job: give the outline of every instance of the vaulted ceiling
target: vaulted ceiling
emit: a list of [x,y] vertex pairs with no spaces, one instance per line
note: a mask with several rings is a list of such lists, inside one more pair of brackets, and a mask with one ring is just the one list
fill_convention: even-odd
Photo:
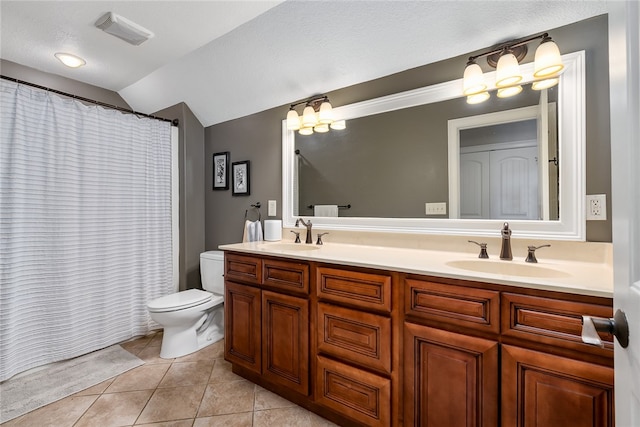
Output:
[[[184,101],[205,127],[288,103],[316,94],[330,91],[494,45],[500,42],[547,30],[608,12],[608,1],[327,1],[236,1],[0,1],[0,58],[118,92],[134,110],[150,113]],[[94,22],[110,10],[152,31],[155,36],[137,47],[96,29]],[[86,66],[76,69],[66,68],[52,54],[61,51],[77,54],[86,60]]]

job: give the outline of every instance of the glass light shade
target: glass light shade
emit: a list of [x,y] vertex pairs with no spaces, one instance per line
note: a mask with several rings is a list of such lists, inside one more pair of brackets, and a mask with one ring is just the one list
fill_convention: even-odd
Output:
[[481,92],[476,94],[468,95],[467,97],[467,101],[465,101],[469,104],[478,104],[483,102],[489,99],[490,98],[490,94],[489,93],[485,91],[486,92]]
[[559,82],[559,78],[554,78],[536,81],[532,83],[532,89],[535,90],[541,90],[549,88],[554,86],[558,84]]
[[303,127],[299,129],[299,134],[302,135],[310,135],[314,132],[312,127]]
[[308,106],[303,109],[302,125],[304,127],[312,127],[316,125],[317,123],[317,117],[313,107],[309,106]]
[[333,117],[332,106],[328,101],[324,101],[320,106],[318,114],[318,123],[323,124],[331,124],[333,121]]
[[465,69],[463,77],[463,95],[471,95],[476,94],[482,92],[486,90],[487,86],[484,82],[484,75],[479,65],[474,63],[468,65]]
[[518,94],[522,92],[523,89],[522,86],[517,85],[519,86],[513,86],[505,88],[498,89],[497,93],[497,97],[501,98],[505,98],[513,96]]
[[300,119],[296,111],[294,110],[289,110],[286,121],[287,121],[287,129],[291,131],[294,131],[300,129]]
[[72,68],[77,68],[86,64],[85,60],[77,56],[71,54],[59,52],[53,55],[65,65]]
[[534,77],[539,78],[552,76],[560,72],[564,68],[558,47],[555,42],[549,40],[540,44],[535,53],[534,66]]
[[496,87],[504,87],[513,85],[521,81],[523,77],[522,76],[517,59],[512,53],[506,53],[499,58],[496,71]]
[[336,130],[342,130],[346,129],[346,121],[344,120],[337,120],[339,121],[335,121],[330,125],[331,129]]
[[325,133],[329,131],[329,124],[319,124],[314,127],[313,130],[318,133]]

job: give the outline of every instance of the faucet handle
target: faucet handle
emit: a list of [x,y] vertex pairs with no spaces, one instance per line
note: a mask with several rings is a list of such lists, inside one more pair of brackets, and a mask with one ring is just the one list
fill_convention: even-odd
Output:
[[550,247],[551,245],[549,244],[545,244],[547,245],[542,245],[537,247],[533,246],[528,246],[528,254],[526,260],[525,258],[525,262],[533,263],[537,263],[538,262],[535,255],[535,250],[545,247]]
[[293,243],[301,243],[300,237],[300,233],[292,230],[289,231],[294,234],[295,234],[296,238],[295,237],[295,242]]
[[487,251],[487,243],[479,243],[475,241],[469,240],[468,241],[468,242],[473,243],[479,246],[480,246],[480,253],[478,257],[480,258],[487,259],[489,258]]
[[323,236],[330,233],[327,232],[323,233],[318,233],[317,237],[317,241],[316,244],[319,245],[323,245],[322,236]]

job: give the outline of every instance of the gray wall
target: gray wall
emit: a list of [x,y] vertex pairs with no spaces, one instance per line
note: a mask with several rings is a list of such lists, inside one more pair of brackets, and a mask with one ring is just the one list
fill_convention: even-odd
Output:
[[205,240],[204,236],[205,222],[205,207],[204,203],[205,183],[204,128],[186,104],[182,103],[159,111],[153,114],[163,117],[179,119],[179,169],[180,173],[179,194],[179,219],[180,241],[179,248],[180,256],[179,260],[180,290],[201,287],[199,260],[200,253],[205,250]]
[[[239,242],[242,237],[243,212],[252,203],[259,201],[266,205],[268,199],[275,198],[278,202],[278,217],[281,217],[281,120],[287,116],[288,104],[280,107],[206,128],[205,133],[206,178],[207,186],[205,199],[206,247],[209,251],[221,244]],[[587,88],[586,105],[587,123],[587,194],[607,194],[607,218],[611,218],[611,184],[609,108],[608,44],[607,17],[604,15],[549,31],[563,53],[586,50]],[[468,57],[481,52],[477,51],[453,58],[402,72],[328,93],[333,105],[340,106],[454,79],[461,78]],[[241,198],[231,197],[231,191],[211,191],[212,169],[212,153],[230,150],[232,161],[248,159],[252,161],[252,195],[245,201]],[[611,219],[604,221],[587,221],[587,241],[611,241]],[[531,49],[524,62],[533,61],[535,45],[531,43]],[[481,65],[487,71],[491,71],[485,63]],[[264,218],[267,209],[262,209]]]
[[[266,218],[268,200],[277,200],[277,217],[281,219],[281,202],[282,198],[281,179],[281,121],[286,111],[276,108],[240,119],[205,128],[205,216],[206,250],[215,250],[220,244],[241,242],[242,237],[245,211],[253,204],[260,202],[263,206],[261,210],[262,218]],[[213,191],[213,153],[230,151],[230,162],[250,160],[250,196],[232,196],[232,190],[222,191]]]

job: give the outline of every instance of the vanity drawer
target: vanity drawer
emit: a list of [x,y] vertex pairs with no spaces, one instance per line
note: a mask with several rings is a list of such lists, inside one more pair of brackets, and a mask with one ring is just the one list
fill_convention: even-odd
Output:
[[323,357],[317,356],[317,374],[315,385],[316,402],[321,405],[355,420],[363,425],[370,426],[390,426],[390,400],[391,384],[390,380],[368,372]]
[[[581,339],[582,323],[582,315],[609,318],[613,316],[613,310],[611,306],[562,300],[551,298],[504,293],[502,297],[502,332],[503,336],[523,339],[535,342],[579,350],[583,350],[588,346],[593,352],[600,352],[601,349],[584,344]],[[606,349],[613,349],[613,335],[600,333],[600,337],[605,345]]]
[[319,298],[323,300],[336,302],[353,306],[359,308],[375,310],[391,313],[391,278],[389,275],[368,273],[325,267],[318,267],[316,274],[317,282],[316,291]]
[[383,316],[358,311],[322,303],[318,303],[318,351],[331,355],[386,374],[391,374],[391,319]]
[[262,259],[250,256],[241,255],[235,254],[225,253],[225,279],[260,285],[262,281]]
[[309,295],[309,265],[302,263],[270,259],[264,259],[262,265],[262,276],[264,285],[270,287],[280,290],[289,291],[304,295]]
[[427,280],[405,279],[405,314],[419,319],[423,319],[438,324],[444,323],[474,330],[498,334],[500,330],[500,292],[494,291],[432,282]]

